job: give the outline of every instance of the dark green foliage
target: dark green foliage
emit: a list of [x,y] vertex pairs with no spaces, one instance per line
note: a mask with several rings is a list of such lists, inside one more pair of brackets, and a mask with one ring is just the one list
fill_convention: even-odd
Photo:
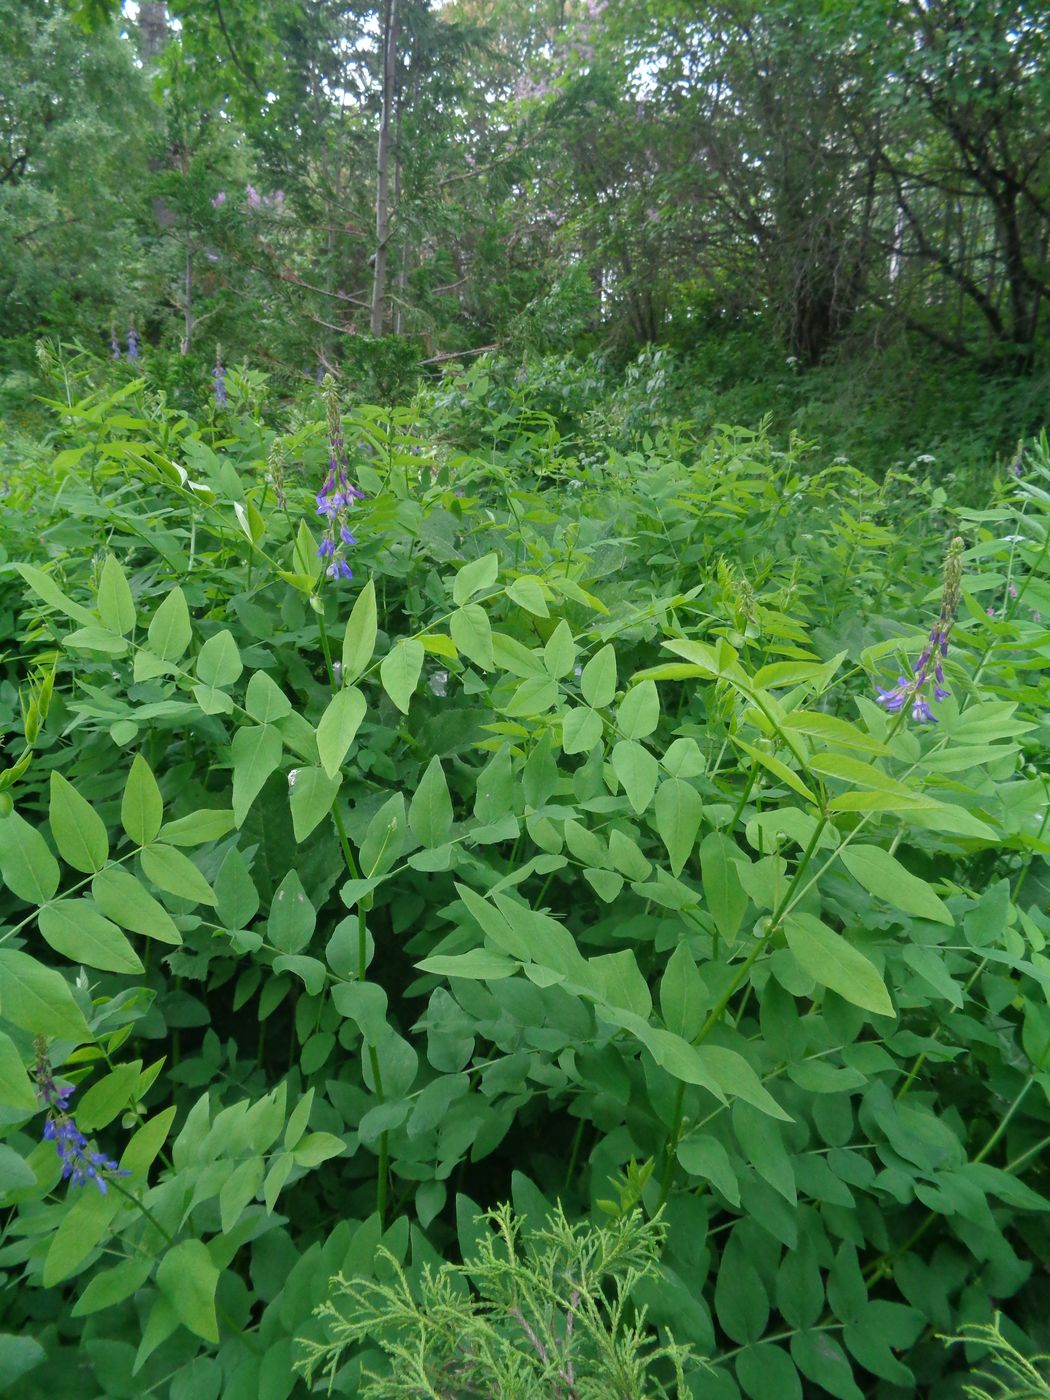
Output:
[[[445,1336],[453,1266],[478,1260],[482,1213],[510,1200],[527,1238],[561,1207],[578,1244],[600,1220],[662,1221],[660,1264],[626,1286],[617,1333],[679,1349],[686,1394],[954,1395],[971,1362],[937,1338],[1005,1311],[1022,1354],[1045,1353],[1048,1216],[1046,746],[1047,452],[1036,441],[973,510],[900,473],[880,483],[797,442],[784,451],[749,429],[643,428],[643,404],[675,379],[671,359],[649,358],[611,400],[597,369],[578,406],[619,425],[623,443],[560,437],[556,369],[537,366],[537,403],[496,364],[461,372],[402,408],[356,406],[341,417],[356,505],[351,583],[324,577],[315,504],[329,457],[323,403],[309,391],[275,417],[262,375],[230,369],[228,407],[186,414],[122,364],[117,390],[90,360],[50,358],[50,441],[13,454],[0,602],[11,639],[0,696],[5,769],[0,778],[0,1052],[5,1220],[0,1358],[15,1394],[292,1393],[309,1344],[325,1341],[316,1309],[355,1298],[394,1353],[352,1340],[334,1375],[337,1394],[406,1383],[394,1314],[408,1308],[423,1339]],[[912,666],[936,617],[944,545],[964,537],[962,595],[933,726],[889,714],[874,699]],[[79,1133],[129,1175],[101,1172],[108,1191],[64,1183],[41,1101],[43,1054]],[[675,1386],[673,1354],[655,1355],[640,1394]],[[532,1365],[499,1323],[504,1365]]]

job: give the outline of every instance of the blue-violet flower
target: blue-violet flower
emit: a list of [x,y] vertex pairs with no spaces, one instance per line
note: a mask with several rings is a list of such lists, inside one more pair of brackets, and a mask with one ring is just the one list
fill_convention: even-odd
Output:
[[73,1117],[67,1110],[68,1101],[74,1091],[74,1085],[56,1083],[48,1055],[46,1040],[38,1036],[35,1043],[36,1058],[33,1071],[38,1093],[48,1111],[41,1139],[54,1142],[62,1168],[62,1179],[69,1179],[73,1186],[83,1185],[89,1180],[96,1184],[101,1194],[107,1194],[107,1176],[130,1174],[119,1169],[117,1162],[98,1151],[90,1150],[87,1137],[77,1128]]
[[324,484],[316,496],[316,511],[326,522],[325,532],[318,550],[318,557],[327,561],[326,574],[332,579],[352,579],[352,570],[345,557],[345,550],[359,543],[348,525],[347,514],[356,502],[363,499],[363,493],[350,481],[348,460],[342,430],[341,416],[335,382],[331,376],[326,376],[324,384],[329,442],[328,472]]
[[226,371],[222,363],[221,346],[216,344],[216,360],[212,373],[216,406],[220,408],[225,407],[227,403],[227,393],[225,383]]
[[878,702],[891,714],[898,714],[907,707],[914,721],[935,724],[937,720],[930,706],[927,691],[932,679],[934,701],[942,701],[951,695],[944,682],[943,659],[947,656],[949,638],[954,625],[961,594],[963,540],[956,536],[949,546],[944,562],[942,595],[939,616],[930,632],[927,644],[915,662],[911,679],[900,674],[893,689],[878,688]]

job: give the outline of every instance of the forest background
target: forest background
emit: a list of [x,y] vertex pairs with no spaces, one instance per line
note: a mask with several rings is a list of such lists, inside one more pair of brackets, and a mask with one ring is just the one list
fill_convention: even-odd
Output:
[[228,363],[247,358],[285,384],[337,367],[369,398],[396,396],[452,353],[496,347],[513,371],[544,357],[568,357],[569,378],[536,384],[537,410],[584,412],[601,397],[603,378],[646,352],[637,375],[652,389],[653,411],[701,422],[773,420],[877,470],[931,454],[942,472],[973,473],[1041,425],[1047,394],[1048,143],[1047,20],[1042,5],[879,0],[678,5],[651,0],[344,4],[333,0],[192,0],[121,8],[110,0],[4,0],[0,8],[0,201],[1,403],[24,403],[41,332],[105,352],[131,328],[152,348],[151,375],[173,390],[206,383],[219,344]]

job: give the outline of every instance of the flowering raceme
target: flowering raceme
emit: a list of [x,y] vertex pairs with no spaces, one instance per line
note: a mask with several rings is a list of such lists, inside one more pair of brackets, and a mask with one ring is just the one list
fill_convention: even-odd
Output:
[[107,1176],[130,1174],[119,1169],[117,1162],[100,1152],[89,1150],[88,1140],[78,1128],[71,1114],[67,1112],[67,1104],[74,1091],[74,1085],[56,1084],[43,1036],[35,1041],[36,1059],[33,1071],[38,1093],[48,1111],[42,1134],[43,1140],[54,1142],[62,1168],[62,1179],[69,1179],[73,1186],[84,1185],[89,1179],[96,1184],[101,1194],[107,1194]]
[[932,673],[934,701],[942,701],[951,694],[945,685],[943,662],[948,653],[948,642],[955,620],[961,593],[963,539],[956,537],[951,542],[944,561],[942,595],[939,617],[930,632],[928,642],[915,663],[912,677],[898,676],[897,685],[889,690],[878,687],[878,703],[893,715],[909,707],[912,719],[919,722],[937,723],[929,702],[928,689]]
[[349,468],[342,428],[336,385],[330,375],[325,378],[325,395],[328,425],[329,449],[328,475],[315,501],[317,512],[326,522],[326,529],[318,550],[319,557],[326,562],[326,574],[332,578],[352,579],[352,571],[344,552],[358,543],[348,524],[349,512],[355,502],[363,499],[363,495],[349,479]]
[[225,383],[226,372],[222,363],[221,346],[217,344],[215,365],[212,372],[216,405],[219,409],[227,405],[227,393]]

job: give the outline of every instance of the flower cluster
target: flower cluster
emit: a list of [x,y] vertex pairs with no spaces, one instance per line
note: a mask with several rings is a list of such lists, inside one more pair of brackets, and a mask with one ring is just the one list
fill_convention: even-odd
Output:
[[936,717],[930,707],[927,690],[932,674],[934,699],[941,702],[951,694],[944,682],[943,660],[947,656],[949,639],[955,620],[961,594],[963,540],[957,536],[951,542],[944,562],[942,595],[939,616],[930,632],[927,644],[913,666],[913,677],[899,676],[896,687],[888,690],[877,687],[879,694],[878,702],[890,713],[896,714],[908,707],[914,721],[936,723]]
[[54,1142],[62,1168],[62,1179],[69,1179],[74,1186],[84,1185],[90,1179],[104,1196],[107,1192],[107,1175],[129,1175],[126,1171],[119,1170],[117,1162],[100,1152],[89,1150],[88,1140],[77,1127],[73,1118],[67,1111],[67,1104],[74,1091],[74,1085],[56,1083],[43,1037],[38,1037],[35,1044],[36,1059],[33,1071],[38,1093],[48,1111],[42,1135],[43,1140]]
[[216,344],[216,360],[212,373],[216,406],[221,409],[227,405],[227,393],[225,384],[226,370],[222,363],[221,346]]
[[[133,362],[140,360],[139,341],[138,333],[132,325],[127,332],[127,351],[126,358]],[[111,336],[110,345],[111,357],[115,362],[123,357],[119,341],[115,329],[111,328]]]
[[336,385],[330,375],[325,379],[325,395],[328,425],[329,451],[328,475],[316,499],[316,511],[326,522],[326,529],[317,553],[326,563],[326,574],[332,578],[352,579],[352,570],[345,557],[345,550],[359,543],[348,525],[349,512],[355,502],[363,499],[363,495],[349,479],[349,468],[342,428]]

